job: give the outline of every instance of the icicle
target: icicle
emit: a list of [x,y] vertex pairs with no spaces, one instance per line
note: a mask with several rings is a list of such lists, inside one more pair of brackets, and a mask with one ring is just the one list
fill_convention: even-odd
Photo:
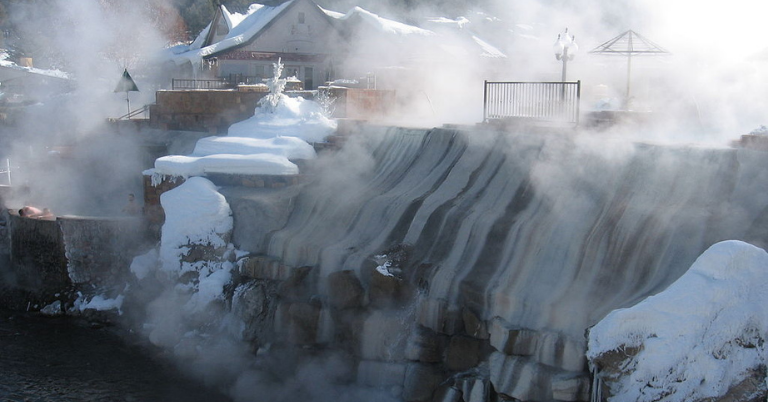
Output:
[[596,366],[592,368],[592,378],[593,376],[592,382],[590,402],[602,402],[602,382],[599,376],[599,371]]

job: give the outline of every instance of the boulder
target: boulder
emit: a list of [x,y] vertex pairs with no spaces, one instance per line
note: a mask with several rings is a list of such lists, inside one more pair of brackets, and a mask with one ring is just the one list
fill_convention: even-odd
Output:
[[474,338],[463,336],[452,336],[445,353],[445,365],[449,370],[456,371],[465,371],[478,365],[482,358],[481,354],[482,350],[482,341]]
[[278,290],[279,294],[284,300],[297,302],[306,301],[315,293],[315,281],[312,274],[315,270],[309,266],[303,266],[290,270],[287,279],[280,283]]
[[407,364],[403,363],[386,362],[367,360],[362,360],[358,365],[357,378],[357,382],[362,385],[381,388],[388,387],[402,387],[405,379]]
[[490,335],[485,321],[481,320],[478,316],[466,307],[462,309],[462,315],[465,332],[470,336],[480,339],[489,339]]
[[449,309],[449,303],[442,299],[425,298],[419,305],[417,313],[417,322],[421,325],[434,331],[448,335],[452,335],[462,333],[464,326],[462,316],[460,311]]
[[435,363],[440,362],[443,358],[443,352],[449,341],[448,336],[440,334],[425,328],[420,327],[411,333],[408,339],[405,350],[405,358],[410,360],[419,361],[427,363]]
[[559,333],[550,331],[539,331],[531,329],[515,327],[497,316],[491,321],[489,330],[490,336],[490,344],[498,351],[508,355],[527,356],[540,363],[567,371],[584,371],[586,367],[586,348],[585,341],[576,340]]
[[392,312],[374,311],[364,320],[362,335],[360,341],[361,348],[360,352],[362,359],[367,359],[389,361],[394,361],[403,360],[406,343],[408,339],[412,324],[403,318],[402,314],[398,312]]
[[345,270],[332,273],[327,277],[328,285],[328,302],[330,306],[339,309],[343,309],[361,307],[364,299],[365,291],[355,273],[350,270]]
[[416,401],[430,401],[436,389],[443,379],[442,371],[437,366],[418,363],[409,363],[406,368],[405,379],[402,396],[404,400],[409,402]]

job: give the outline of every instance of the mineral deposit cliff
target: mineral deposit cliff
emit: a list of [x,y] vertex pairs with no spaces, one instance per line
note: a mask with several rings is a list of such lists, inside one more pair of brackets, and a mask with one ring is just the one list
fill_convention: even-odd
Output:
[[718,241],[737,238],[762,246],[768,238],[762,229],[768,200],[760,191],[768,185],[768,163],[762,153],[750,150],[645,144],[585,135],[535,135],[474,128],[411,129],[367,127],[352,135],[340,151],[319,158],[307,183],[291,188],[251,190],[221,188],[233,210],[235,226],[232,242],[252,254],[241,267],[243,286],[235,295],[258,310],[241,309],[240,315],[249,325],[251,341],[257,344],[273,343],[345,351],[359,384],[391,388],[406,401],[478,401],[487,400],[562,401],[589,400],[590,379],[585,358],[586,330],[616,308],[627,307],[665,288],[684,273],[699,254]]

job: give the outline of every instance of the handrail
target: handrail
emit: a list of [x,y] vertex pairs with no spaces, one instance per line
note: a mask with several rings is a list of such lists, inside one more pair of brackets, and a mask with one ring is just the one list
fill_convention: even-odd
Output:
[[130,119],[136,116],[145,112],[150,108],[151,104],[146,104],[140,108],[133,110],[128,113],[117,118],[110,119],[110,120],[115,121],[127,119]]

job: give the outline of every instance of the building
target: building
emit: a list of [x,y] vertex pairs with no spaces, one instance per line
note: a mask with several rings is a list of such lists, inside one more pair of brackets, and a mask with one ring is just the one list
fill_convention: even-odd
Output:
[[277,5],[252,4],[247,10],[230,11],[224,6],[219,6],[211,22],[190,45],[170,49],[169,58],[180,71],[175,75],[198,79],[211,78],[224,78],[236,83],[258,83],[274,74],[272,66],[279,58],[285,66],[283,73],[285,77],[295,76],[309,91],[334,79],[358,79],[372,73],[399,77],[413,70],[430,72],[447,64],[455,64],[457,60],[482,58],[498,60],[507,56],[467,31],[461,39],[381,17],[357,6],[346,13],[325,10],[311,0],[289,0]]
[[254,4],[244,13],[231,12],[223,5],[219,7],[211,23],[185,51],[174,54],[173,61],[187,73],[195,77],[202,76],[228,78],[246,83],[259,83],[262,79],[272,77],[273,65],[279,58],[285,66],[284,75],[297,77],[306,89],[312,89],[333,77],[334,61],[345,48],[338,45],[345,41],[332,19],[320,7],[310,0],[291,0],[276,6]]

